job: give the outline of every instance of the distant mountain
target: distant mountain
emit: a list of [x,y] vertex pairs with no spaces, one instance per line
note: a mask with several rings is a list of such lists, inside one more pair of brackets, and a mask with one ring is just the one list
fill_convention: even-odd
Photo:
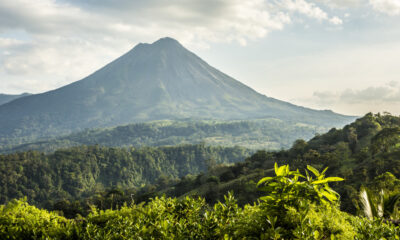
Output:
[[26,93],[22,93],[24,94],[14,95],[4,94],[0,94],[0,105],[7,103],[19,98],[31,95],[32,94]]
[[342,125],[349,122],[355,118],[334,113],[330,111],[319,111],[297,106],[289,103],[270,98],[258,93],[245,85],[214,68],[185,48],[176,40],[169,38],[163,38],[151,44],[139,44],[127,53],[84,79],[55,90],[18,99],[0,106],[0,138],[15,137],[41,137],[70,132],[86,128],[113,126],[135,122],[141,122],[165,119],[240,119],[263,118],[277,118],[283,120],[295,120],[299,122],[330,126]]

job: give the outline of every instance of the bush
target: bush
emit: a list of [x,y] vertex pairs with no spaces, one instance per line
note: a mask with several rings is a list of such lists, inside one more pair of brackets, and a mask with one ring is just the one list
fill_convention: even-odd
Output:
[[355,239],[358,240],[364,240],[387,239],[396,239],[396,240],[400,239],[400,228],[393,224],[384,222],[384,220],[380,219],[370,220],[366,218],[357,217],[353,217],[351,223],[355,228],[357,232]]
[[54,213],[38,209],[30,205],[24,200],[14,200],[5,205],[0,206],[0,239],[142,239],[317,239],[399,239],[400,229],[392,224],[379,220],[369,220],[365,218],[355,217],[339,210],[338,197],[328,186],[328,182],[341,179],[337,178],[325,178],[324,171],[320,173],[311,167],[307,168],[315,174],[315,179],[308,174],[306,178],[297,171],[290,171],[287,165],[279,167],[276,164],[275,171],[277,176],[262,179],[259,183],[265,190],[269,190],[268,194],[252,205],[238,206],[237,201],[231,192],[226,196],[224,202],[218,202],[212,206],[207,205],[204,199],[187,197],[182,199],[161,197],[156,197],[147,203],[124,205],[119,209],[100,211],[94,208],[86,218],[77,218],[69,220]]
[[0,239],[73,239],[77,236],[73,226],[70,221],[65,218],[60,216],[55,213],[42,210],[28,204],[26,200],[12,200],[6,205],[0,205]]

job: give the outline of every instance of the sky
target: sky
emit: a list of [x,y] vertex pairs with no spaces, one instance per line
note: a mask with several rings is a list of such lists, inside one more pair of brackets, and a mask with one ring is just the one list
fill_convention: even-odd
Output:
[[24,92],[39,93],[57,88],[83,78],[125,53],[141,42],[150,43],[167,36],[176,39],[211,65],[267,96],[317,109],[330,109],[336,112],[351,115],[362,115],[368,112],[389,112],[396,115],[400,115],[400,0],[198,0],[0,0],[0,93],[15,94]]

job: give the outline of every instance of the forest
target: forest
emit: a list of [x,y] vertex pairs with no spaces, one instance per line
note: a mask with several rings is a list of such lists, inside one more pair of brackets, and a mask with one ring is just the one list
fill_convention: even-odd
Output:
[[345,180],[338,177],[325,177],[326,170],[320,172],[311,166],[307,166],[306,175],[301,174],[300,170],[292,171],[288,165],[279,166],[275,163],[274,170],[275,176],[262,178],[257,184],[265,196],[260,197],[257,202],[240,207],[230,192],[223,199],[210,207],[202,198],[187,197],[178,199],[177,198],[155,197],[148,202],[137,204],[133,202],[103,211],[93,207],[87,217],[78,216],[72,220],[61,216],[56,211],[50,212],[31,206],[24,200],[13,200],[4,205],[0,206],[0,238],[5,239],[350,239],[399,239],[400,229],[394,219],[396,215],[387,203],[382,214],[374,215],[367,215],[374,206],[381,203],[370,202],[364,205],[365,211],[365,217],[358,217],[339,210],[339,194],[329,187],[328,183]]
[[[308,141],[296,140],[290,149],[273,151],[258,151],[252,155],[250,150],[237,147],[233,148],[213,147],[201,145],[155,148],[118,148],[94,146],[83,146],[61,150],[48,154],[33,151],[2,155],[0,160],[2,205],[0,209],[0,239],[11,239],[330,239],[399,239],[400,159],[400,118],[389,114],[368,114],[341,129],[333,129]],[[192,156],[182,163],[173,164],[181,156]]]
[[62,137],[41,139],[31,138],[0,138],[0,153],[8,153],[35,150],[43,152],[53,152],[57,149],[83,145],[93,145],[98,144],[103,146],[116,147],[171,146],[183,144],[195,144],[204,143],[211,146],[226,146],[230,147],[239,146],[250,148],[254,150],[263,149],[274,150],[283,148],[287,148],[297,139],[309,139],[317,133],[325,132],[329,129],[323,126],[282,120],[274,118],[265,119],[228,121],[214,120],[190,120],[190,119],[179,121],[166,120],[143,123],[138,123],[108,128],[89,129],[78,132]]
[[241,147],[211,147],[200,144],[198,145],[186,145],[171,147],[146,147],[137,149],[133,148],[115,148],[96,146],[81,146],[57,151],[51,154],[46,154],[33,151],[17,153],[6,155],[0,155],[0,202],[4,203],[11,199],[27,196],[30,203],[40,206],[47,206],[55,200],[73,200],[80,199],[111,188],[135,189],[159,181],[172,181],[188,174],[195,174],[206,171],[207,165],[238,162],[251,155],[252,151]]

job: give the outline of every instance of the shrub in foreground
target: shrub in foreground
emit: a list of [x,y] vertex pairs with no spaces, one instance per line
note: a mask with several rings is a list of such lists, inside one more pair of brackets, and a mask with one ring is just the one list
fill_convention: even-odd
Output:
[[94,208],[86,218],[67,219],[52,212],[41,210],[27,204],[26,200],[13,200],[6,205],[0,206],[0,239],[156,239],[332,239],[399,239],[400,229],[389,222],[381,220],[356,217],[339,210],[339,195],[329,187],[328,182],[343,180],[339,178],[325,177],[326,170],[320,172],[309,166],[304,176],[298,171],[290,171],[288,165],[279,167],[275,165],[276,176],[262,179],[258,184],[267,194],[252,205],[239,207],[236,200],[231,193],[225,196],[225,201],[216,203],[212,206],[207,205],[204,199],[187,197],[182,199],[161,197],[154,198],[146,204],[123,205],[120,209],[100,211]]

